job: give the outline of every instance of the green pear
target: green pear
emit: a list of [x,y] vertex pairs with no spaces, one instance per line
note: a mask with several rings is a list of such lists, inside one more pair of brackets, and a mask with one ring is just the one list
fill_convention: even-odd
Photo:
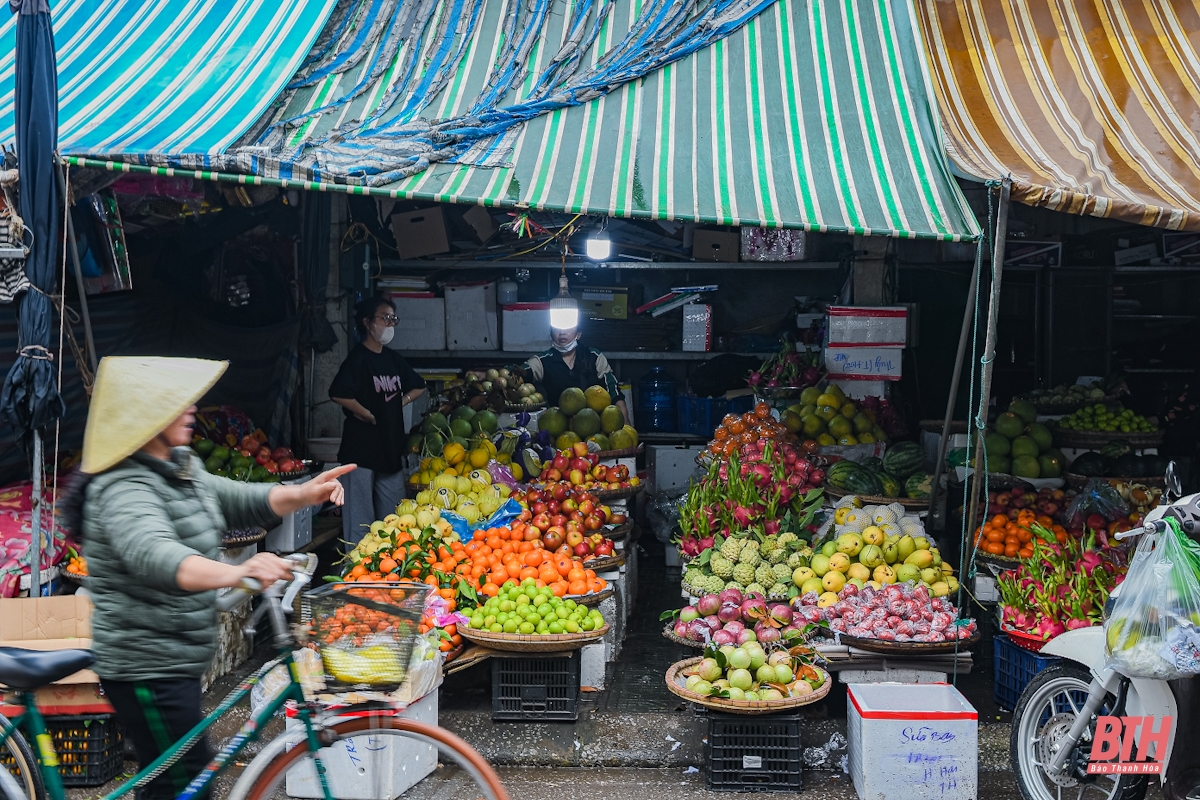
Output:
[[897,542],[887,542],[882,548],[882,552],[884,560],[889,565],[897,563],[900,560],[898,544]]
[[895,573],[896,581],[900,583],[914,582],[919,580],[919,569],[911,564],[903,564],[895,568]]
[[930,567],[932,563],[932,556],[928,550],[916,550],[909,555],[905,560],[904,564],[911,564],[921,570]]
[[940,568],[943,562],[938,548],[931,548],[930,551],[933,556],[932,567]]
[[914,542],[916,549],[923,550],[927,550],[931,549],[931,544],[927,538],[923,536],[914,539]]
[[905,534],[897,543],[899,554],[899,560],[904,561],[917,549],[915,541],[912,536]]
[[920,570],[920,579],[923,583],[930,584],[941,579],[941,572],[931,567]]

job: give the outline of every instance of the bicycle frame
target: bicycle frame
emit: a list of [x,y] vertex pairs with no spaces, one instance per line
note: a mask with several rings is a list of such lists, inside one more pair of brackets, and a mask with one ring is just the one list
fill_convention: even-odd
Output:
[[[305,726],[308,747],[313,753],[320,783],[325,800],[333,800],[322,761],[316,754],[321,746],[314,727],[312,713],[306,703],[291,650],[284,650],[280,657],[269,662],[243,681],[204,719],[150,765],[100,800],[115,800],[131,792],[172,765],[209,728],[247,695],[264,676],[278,665],[284,664],[289,676],[289,685],[256,714],[252,716],[209,763],[199,775],[195,776],[177,800],[192,800],[207,788],[212,781],[227,768],[248,744],[256,740],[259,733],[279,710],[289,701],[296,701],[298,708],[297,716]],[[16,700],[24,710],[9,722],[13,724],[0,735],[1,747],[16,730],[24,730],[34,749],[49,800],[65,800],[65,792],[58,769],[59,762],[43,717],[36,705],[32,692],[17,693]]]

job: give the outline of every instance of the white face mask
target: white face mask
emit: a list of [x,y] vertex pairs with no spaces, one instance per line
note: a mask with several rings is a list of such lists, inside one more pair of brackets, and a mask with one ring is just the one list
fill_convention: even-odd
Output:
[[561,353],[568,353],[576,349],[578,342],[577,338],[564,345],[553,342],[552,345],[554,349]]
[[376,335],[381,344],[386,345],[391,342],[394,336],[394,328],[389,326],[384,328]]

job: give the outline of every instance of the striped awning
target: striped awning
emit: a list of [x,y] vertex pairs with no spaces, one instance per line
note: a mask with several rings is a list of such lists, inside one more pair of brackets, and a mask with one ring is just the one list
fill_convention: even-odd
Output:
[[[976,238],[979,227],[960,193],[941,148],[940,130],[911,7],[903,0],[705,0],[692,4],[640,0],[361,0],[331,17],[326,35],[274,106],[237,144],[220,157],[141,157],[141,164],[216,169],[278,179],[358,184],[365,194],[605,215],[955,240]],[[400,141],[411,151],[437,150],[446,131],[454,134],[540,102],[538,114],[455,155],[453,161],[380,163],[390,148]],[[639,53],[630,44],[649,39],[684,5],[714,21],[702,31],[713,43],[638,76],[637,67],[659,58],[661,41]],[[616,54],[630,62],[623,81],[607,85],[578,104],[559,102],[560,91],[611,65]],[[377,183],[390,169],[407,170],[383,186]]]
[[[123,156],[146,154],[219,153],[237,140],[266,110],[298,68],[326,24],[336,0],[179,0],[175,2],[147,2],[143,0],[60,0],[51,4],[59,71],[60,148],[64,153]],[[16,19],[13,15],[0,24],[0,143],[10,143],[14,135],[13,102]]]
[[916,0],[917,12],[930,61],[949,155],[958,169],[976,179],[1013,178],[1012,198],[1030,205],[1172,229],[1200,230],[1200,6],[1189,0]]

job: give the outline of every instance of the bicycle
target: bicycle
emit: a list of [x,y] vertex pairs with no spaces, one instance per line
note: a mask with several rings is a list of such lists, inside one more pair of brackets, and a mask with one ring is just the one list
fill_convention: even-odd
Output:
[[[298,643],[286,620],[301,590],[310,582],[316,567],[316,557],[293,555],[294,579],[265,588],[250,580],[217,601],[223,611],[237,606],[249,593],[263,596],[245,631],[250,635],[265,615],[270,621],[279,655],[244,680],[201,722],[151,764],[101,799],[116,800],[169,770],[212,725],[246,697],[264,676],[282,664],[289,682],[242,726],[176,800],[191,800],[210,786],[285,705],[293,709],[301,725],[268,742],[246,767],[229,794],[229,800],[263,800],[271,797],[292,769],[315,770],[323,800],[337,800],[326,764],[335,745],[347,746],[354,737],[397,737],[434,747],[474,781],[482,796],[492,800],[508,800],[508,795],[494,770],[471,746],[457,736],[437,726],[395,716],[397,706],[378,702],[333,709],[307,698],[293,653]],[[57,754],[33,695],[35,690],[93,665],[94,655],[88,650],[37,651],[0,647],[0,683],[12,690],[21,712],[11,722],[0,715],[0,756],[8,755],[12,762],[7,769],[0,767],[0,795],[10,800],[66,800]],[[362,593],[372,585],[333,585],[305,595],[306,600],[323,593],[355,608],[373,605]],[[422,584],[380,584],[379,591],[411,593],[422,600],[426,589]],[[415,618],[400,636],[416,637]]]

